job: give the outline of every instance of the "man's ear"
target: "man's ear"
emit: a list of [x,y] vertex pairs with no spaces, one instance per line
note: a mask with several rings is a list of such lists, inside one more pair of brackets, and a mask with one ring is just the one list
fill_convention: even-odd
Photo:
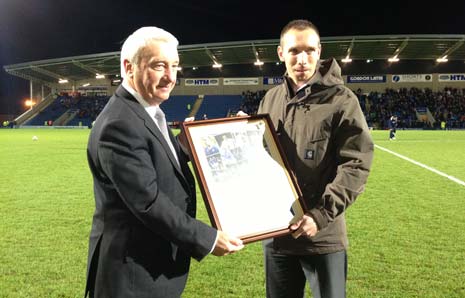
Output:
[[126,77],[131,78],[133,77],[133,74],[134,66],[129,60],[125,59],[123,62],[126,75]]
[[285,60],[283,56],[283,50],[281,46],[278,46],[277,49],[277,53],[280,61],[282,62],[286,61]]

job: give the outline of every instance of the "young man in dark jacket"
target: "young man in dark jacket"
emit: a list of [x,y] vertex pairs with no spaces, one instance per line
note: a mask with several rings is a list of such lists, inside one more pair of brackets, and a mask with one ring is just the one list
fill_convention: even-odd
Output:
[[296,176],[308,209],[305,215],[295,224],[291,225],[292,235],[277,238],[264,242],[267,297],[303,297],[305,282],[309,281],[314,297],[335,298],[345,297],[345,289],[347,273],[347,251],[348,243],[344,214],[346,210],[364,189],[371,165],[373,154],[373,144],[370,133],[356,96],[348,88],[344,86],[340,68],[334,59],[324,61],[320,59],[321,47],[318,29],[311,22],[304,20],[294,20],[284,27],[281,33],[278,54],[281,61],[285,63],[286,71],[284,83],[269,90],[261,102],[258,113],[268,113],[271,118],[292,169]]

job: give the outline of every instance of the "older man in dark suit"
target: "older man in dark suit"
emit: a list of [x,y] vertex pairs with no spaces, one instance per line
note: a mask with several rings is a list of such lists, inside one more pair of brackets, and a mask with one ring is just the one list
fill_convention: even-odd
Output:
[[175,84],[179,59],[177,49],[178,42],[172,34],[155,27],[144,27],[133,33],[124,43],[121,52],[121,72],[124,80],[97,119],[90,135],[87,152],[89,165],[93,175],[96,210],[94,214],[89,248],[86,293],[93,297],[180,297],[185,285],[191,257],[200,260],[210,253],[220,256],[235,252],[243,247],[241,240],[227,235],[195,219],[196,204],[194,179],[187,165],[187,156],[181,151],[178,143],[166,126],[163,113],[159,105],[168,98]]

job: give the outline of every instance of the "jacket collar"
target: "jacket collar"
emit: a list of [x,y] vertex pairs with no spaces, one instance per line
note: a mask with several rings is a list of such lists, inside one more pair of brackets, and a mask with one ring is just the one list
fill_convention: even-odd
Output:
[[286,71],[283,77],[284,77],[284,83],[287,96],[288,100],[295,98],[298,100],[304,99],[310,95],[327,89],[334,86],[343,84],[340,67],[335,60],[332,58],[327,60],[319,60],[317,64],[315,73],[304,86],[303,86],[296,92],[293,91],[292,84],[291,80]]
[[[158,127],[143,106],[121,85],[120,85],[115,92],[116,96],[120,98],[134,111],[137,116],[143,120],[146,127],[160,142],[167,153],[171,162],[178,172],[182,174],[180,167],[162,133]],[[169,128],[168,131],[169,135],[175,149],[179,156],[179,146],[177,146],[176,141]]]

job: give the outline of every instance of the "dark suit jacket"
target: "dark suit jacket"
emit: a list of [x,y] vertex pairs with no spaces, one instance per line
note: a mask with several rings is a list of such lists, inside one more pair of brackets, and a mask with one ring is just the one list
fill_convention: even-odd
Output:
[[194,219],[196,210],[195,187],[194,180],[187,164],[187,158],[180,150],[178,144],[171,134],[171,139],[179,156],[180,168],[161,132],[145,110],[121,85],[97,119],[90,135],[87,150],[89,164],[93,177],[96,210],[93,219],[89,248],[86,290],[92,297],[138,297],[180,297],[185,285],[191,257],[199,260],[208,255],[216,239],[216,230]]

